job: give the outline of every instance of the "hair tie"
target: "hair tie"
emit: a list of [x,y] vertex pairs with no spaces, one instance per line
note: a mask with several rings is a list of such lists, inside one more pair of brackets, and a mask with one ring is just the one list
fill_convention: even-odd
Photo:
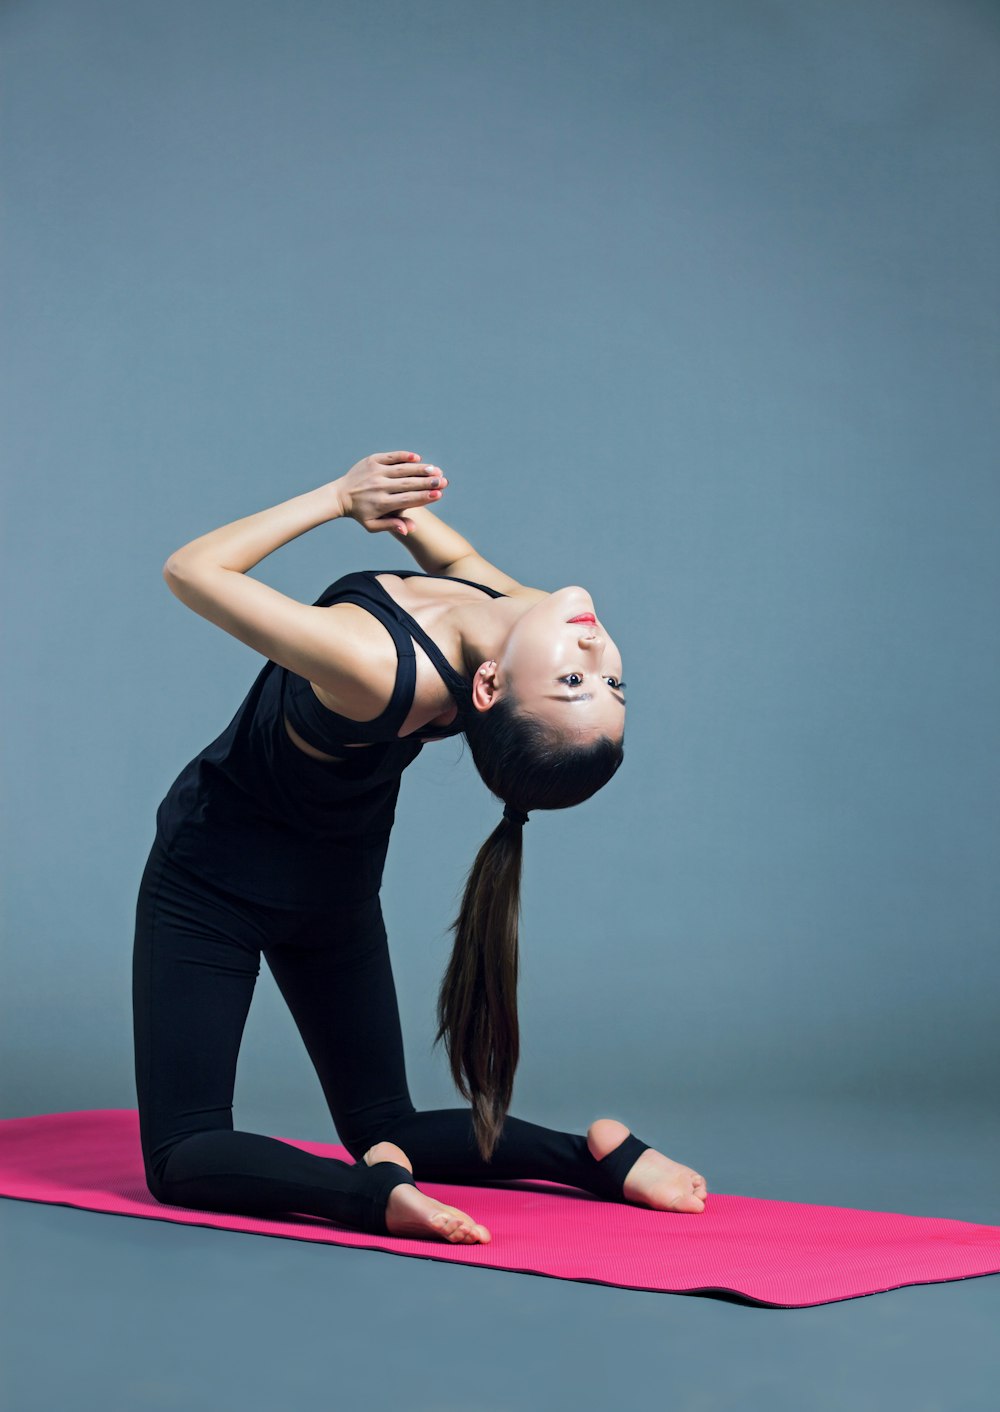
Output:
[[510,804],[506,802],[503,813],[503,817],[509,821],[520,825],[524,825],[529,821],[527,812],[522,811]]

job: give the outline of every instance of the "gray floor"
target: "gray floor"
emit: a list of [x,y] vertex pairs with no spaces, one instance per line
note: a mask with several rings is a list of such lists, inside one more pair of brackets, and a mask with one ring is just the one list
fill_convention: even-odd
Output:
[[[312,1404],[430,1412],[528,1412],[662,1406],[673,1412],[902,1409],[913,1412],[995,1412],[1000,1404],[1000,1275],[913,1287],[802,1310],[764,1308],[721,1298],[648,1293],[149,1221],[0,1200],[5,1267],[1,1341],[4,1412],[167,1409],[189,1412],[292,1408]],[[714,1176],[715,1190],[1000,1224],[997,1124],[988,1110],[851,1103],[833,1105],[772,1104],[749,1111],[719,1105],[676,1116],[686,1157]]]

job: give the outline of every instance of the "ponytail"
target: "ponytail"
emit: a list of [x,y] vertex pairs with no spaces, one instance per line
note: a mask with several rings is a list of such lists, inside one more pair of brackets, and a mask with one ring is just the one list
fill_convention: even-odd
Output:
[[506,801],[502,820],[482,844],[469,871],[458,916],[452,924],[454,948],[439,990],[437,1009],[438,1028],[434,1043],[445,1040],[452,1077],[461,1096],[470,1101],[476,1142],[483,1161],[489,1162],[500,1138],[511,1099],[519,1055],[517,999],[523,834],[529,808],[560,809],[582,803],[608,782],[623,762],[623,743],[603,736],[582,745],[554,732],[548,724],[519,711],[512,695],[497,699],[487,712],[468,708],[463,728],[478,772],[493,795]]
[[439,990],[437,1042],[444,1038],[454,1084],[465,1099],[471,1100],[474,1132],[481,1157],[488,1163],[498,1142],[511,1100],[519,1053],[517,990],[519,971],[519,923],[522,862],[522,826],[505,817],[480,847],[467,879],[459,914],[452,926],[455,936],[453,952]]

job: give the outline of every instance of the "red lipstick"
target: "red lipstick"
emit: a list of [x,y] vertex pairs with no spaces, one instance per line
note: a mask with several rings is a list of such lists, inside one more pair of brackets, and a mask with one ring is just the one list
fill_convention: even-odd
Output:
[[571,623],[575,623],[579,622],[583,623],[596,624],[596,618],[594,614],[587,612],[578,615],[566,621]]

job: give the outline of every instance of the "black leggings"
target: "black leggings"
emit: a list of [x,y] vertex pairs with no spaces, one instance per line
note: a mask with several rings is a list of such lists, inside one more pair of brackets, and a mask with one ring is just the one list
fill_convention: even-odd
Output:
[[[393,974],[378,894],[363,903],[311,912],[253,903],[175,864],[157,834],[145,867],[137,899],[133,970],[135,1067],[142,1151],[147,1183],[153,1198],[166,1204],[259,1216],[298,1211],[373,1233],[386,1234],[385,1211],[391,1189],[401,1182],[423,1181],[477,1185],[499,1180],[538,1179],[576,1186],[607,1199],[622,1201],[625,1175],[646,1145],[633,1135],[598,1163],[583,1136],[551,1130],[508,1115],[490,1164],[477,1153],[469,1107],[417,1112],[409,1095]],[[296,1023],[320,1080],[338,1136],[356,1162],[314,1156],[276,1138],[233,1129],[232,1105],[238,1052],[263,954]],[[384,1139],[400,1145],[414,1167],[413,1176],[394,1162],[368,1166],[360,1159],[370,1146]]]

